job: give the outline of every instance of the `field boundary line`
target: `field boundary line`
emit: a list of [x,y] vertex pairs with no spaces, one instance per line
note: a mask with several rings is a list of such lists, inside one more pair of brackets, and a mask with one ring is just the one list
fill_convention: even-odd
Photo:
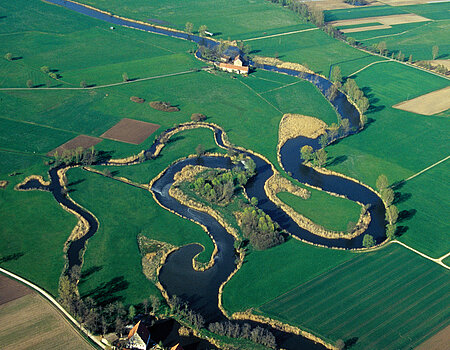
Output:
[[78,332],[82,332],[98,346],[103,349],[106,349],[106,346],[97,339],[73,317],[47,292],[38,286],[27,280],[5,269],[0,267],[0,271],[6,275],[26,285],[35,291],[49,302],[56,307],[59,312],[62,313],[65,318],[73,327],[77,329]]
[[298,84],[302,82],[302,80],[299,80],[299,81],[287,84],[280,87],[274,88],[267,91],[260,93],[263,94],[264,94],[272,92],[278,90],[294,85]]
[[400,33],[396,33],[383,35],[378,36],[365,39],[361,39],[364,40],[372,40],[387,37],[397,36],[402,35],[409,32],[413,31],[413,30],[421,28],[434,22],[435,22],[435,20],[431,20],[428,22],[413,28],[407,30]]
[[392,243],[396,243],[406,248],[423,257],[439,265],[440,265],[448,270],[450,270],[450,267],[445,264],[442,262],[442,258],[443,258],[449,255],[450,253],[447,254],[440,258],[436,259],[429,256],[409,246],[402,242],[397,240],[394,240],[390,242]]
[[347,77],[350,77],[358,73],[375,64],[382,63],[384,63],[392,61],[392,60],[387,59],[389,60],[385,60],[373,62],[354,72],[348,75]]
[[75,87],[57,88],[59,87],[51,88],[46,87],[44,88],[0,88],[0,91],[33,91],[33,90],[37,91],[42,90],[46,91],[67,90],[92,90],[128,84],[150,80],[174,76],[193,73],[197,71],[192,69],[191,70],[180,72],[172,73],[144,78],[123,82],[109,84],[89,87],[84,88],[82,87]]
[[250,41],[260,40],[270,38],[288,35],[294,34],[311,31],[317,30],[320,28],[314,27],[316,28],[311,28],[300,30],[282,33],[264,36],[242,40],[243,42]]
[[17,120],[12,118],[1,116],[0,115],[0,119],[2,119],[25,124],[47,128],[53,130],[65,132],[77,135],[81,135],[80,134],[74,131],[54,127],[42,124],[39,124],[35,122],[21,120]]
[[444,162],[450,158],[450,155],[441,160],[422,170],[415,174],[402,181],[402,183],[410,180],[418,176],[436,166]]
[[279,109],[276,107],[265,98],[259,93],[248,85],[240,80],[238,81],[245,86],[253,92],[264,101],[280,113],[283,114],[283,112]]

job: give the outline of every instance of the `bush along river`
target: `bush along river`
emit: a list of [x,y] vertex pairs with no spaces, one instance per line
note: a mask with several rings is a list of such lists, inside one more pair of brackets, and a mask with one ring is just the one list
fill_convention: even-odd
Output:
[[[169,195],[169,189],[173,182],[173,175],[188,164],[199,164],[213,168],[229,168],[232,164],[224,157],[205,156],[198,158],[189,158],[178,162],[169,167],[159,179],[153,183],[151,190],[157,199],[164,207],[204,225],[216,241],[218,253],[215,257],[215,264],[205,272],[195,271],[192,266],[192,259],[202,248],[195,244],[188,245],[170,254],[160,272],[160,281],[169,296],[176,295],[189,302],[191,308],[203,315],[208,322],[223,321],[227,320],[218,307],[218,292],[220,286],[236,268],[235,261],[234,238],[211,216],[183,205]],[[324,190],[345,196],[350,199],[368,205],[372,220],[364,234],[371,234],[378,244],[385,240],[384,218],[385,210],[383,203],[376,193],[357,182],[334,175],[323,174],[309,167],[300,164],[299,151],[303,145],[311,145],[314,149],[318,149],[318,141],[302,137],[297,137],[286,142],[280,149],[281,163],[286,172],[292,173],[292,177],[303,183],[318,187]],[[332,248],[358,249],[362,247],[362,234],[352,239],[330,239],[317,236],[301,228],[283,211],[270,201],[264,190],[264,184],[273,173],[271,164],[258,155],[247,153],[255,162],[257,174],[246,186],[247,195],[258,198],[258,207],[262,209],[287,232],[305,241]],[[219,43],[213,40],[162,27],[126,19],[69,1],[59,0],[46,1],[113,24],[126,26],[146,31],[192,41],[212,48]],[[80,239],[71,243],[68,250],[69,270],[72,266],[81,264],[80,255],[85,246],[85,242],[95,233],[98,227],[97,220],[88,212],[73,202],[63,192],[57,175],[58,167],[50,170],[51,183],[48,187],[57,201],[85,218],[90,224],[89,232]],[[278,330],[270,326],[251,321],[233,321],[241,324],[245,322],[253,326],[263,326],[275,335],[278,347],[289,349],[321,349],[324,345],[317,344],[307,338]],[[350,130],[347,135],[356,132],[359,126],[359,113],[340,91],[332,103],[341,117],[349,120]],[[311,81],[324,95],[331,83],[321,76],[263,64],[262,69],[290,75]],[[216,143],[223,148],[227,148],[223,141],[223,131],[215,126],[208,126],[214,130]],[[161,142],[159,137],[146,153],[147,158],[151,158]],[[35,182],[28,182],[23,188],[40,188]],[[202,58],[198,50],[196,56]],[[237,152],[245,152],[237,148]]]

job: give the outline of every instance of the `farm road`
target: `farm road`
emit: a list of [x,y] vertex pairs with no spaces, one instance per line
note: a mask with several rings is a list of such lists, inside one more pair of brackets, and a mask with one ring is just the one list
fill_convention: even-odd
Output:
[[308,28],[310,29],[305,29],[301,30],[288,32],[277,34],[265,36],[258,37],[246,39],[242,41],[244,42],[258,40],[259,40],[276,37],[283,36],[287,35],[300,33],[305,32],[316,30],[320,29],[318,28]]
[[440,265],[448,270],[450,270],[450,267],[443,263],[443,261],[446,257],[450,255],[450,252],[443,256],[439,258],[435,259],[409,246],[404,243],[397,240],[394,240],[389,243],[389,244],[394,243],[398,244],[406,248],[423,257],[427,259]]
[[85,88],[81,87],[70,87],[50,88],[44,87],[46,88],[0,88],[0,91],[21,91],[44,90],[52,91],[59,90],[92,90],[111,87],[140,82],[150,80],[168,77],[186,74],[197,72],[197,70],[189,70],[187,71],[172,73],[156,76],[144,78],[128,81],[122,82],[103,85],[88,87]]

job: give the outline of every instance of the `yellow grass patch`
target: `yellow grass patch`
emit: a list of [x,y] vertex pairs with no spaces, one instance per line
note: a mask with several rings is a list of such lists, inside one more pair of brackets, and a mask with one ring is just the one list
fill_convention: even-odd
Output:
[[434,2],[431,0],[384,0],[383,3],[384,4],[392,6],[403,6],[407,5],[424,4]]
[[279,129],[279,140],[278,147],[280,148],[287,140],[301,136],[307,137],[313,139],[314,139],[325,133],[327,127],[326,123],[318,119],[313,117],[296,114],[285,114],[280,122]]
[[393,25],[431,21],[430,19],[411,13],[407,14],[393,15],[384,16],[370,17],[345,20],[341,20],[329,22],[332,26],[337,27],[356,25],[363,25],[373,23],[380,23],[380,26],[364,26],[357,28],[340,29],[344,33],[349,33],[365,31],[371,30],[388,29]]
[[445,88],[426,94],[410,100],[404,101],[393,106],[393,108],[399,109],[415,113],[429,116],[445,111],[450,108],[450,86]]

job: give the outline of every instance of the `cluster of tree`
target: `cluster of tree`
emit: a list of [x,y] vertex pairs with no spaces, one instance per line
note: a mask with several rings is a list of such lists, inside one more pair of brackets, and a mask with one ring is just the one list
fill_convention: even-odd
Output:
[[284,242],[285,240],[277,223],[273,222],[269,215],[267,215],[260,209],[249,206],[244,208],[244,210],[241,216],[241,220],[240,225],[245,238],[247,238],[255,249],[262,250],[268,249]]
[[311,22],[321,29],[329,35],[335,38],[342,38],[341,32],[336,28],[330,25],[327,25],[324,20],[324,14],[322,10],[315,6],[308,3],[306,3],[302,0],[271,0],[271,2],[281,4],[282,6],[286,6],[305,20]]
[[126,325],[133,320],[136,314],[136,309],[132,304],[127,311],[122,303],[116,301],[102,306],[97,304],[92,297],[88,297],[81,299],[77,289],[77,282],[80,277],[80,266],[74,266],[71,270],[69,274],[65,275],[61,278],[58,291],[59,293],[59,300],[62,306],[67,310],[85,327],[91,332],[95,334],[105,334],[113,331],[122,337]]
[[[306,145],[301,148],[300,153],[301,153],[301,157],[305,162],[309,162],[312,161],[315,165],[319,167],[323,167],[326,164],[327,160],[327,153],[324,148],[321,148],[316,151],[310,146]],[[322,143],[326,144],[325,139],[321,137],[321,143]]]
[[242,325],[228,321],[226,322],[217,322],[209,324],[208,329],[212,332],[224,336],[232,338],[241,338],[248,339],[254,342],[262,345],[272,349],[276,349],[276,341],[275,337],[271,332],[264,328],[260,327],[252,328],[247,322]]
[[343,88],[346,93],[349,97],[358,107],[361,113],[363,114],[369,109],[370,105],[369,101],[367,97],[365,97],[363,92],[357,85],[354,79],[347,79],[343,86]]
[[[212,61],[220,61],[221,59],[226,53],[230,45],[224,40],[220,39],[219,44],[211,47],[204,45],[199,45],[199,50],[203,58]],[[247,44],[246,46],[242,41],[238,41],[237,45],[244,55],[244,56],[249,52],[250,48]]]
[[79,164],[86,165],[91,165],[99,160],[99,152],[94,149],[94,147],[86,148],[79,147],[71,150],[65,150],[60,154],[56,151],[53,156],[55,160],[55,167],[62,164],[69,165]]
[[376,181],[376,186],[385,205],[386,209],[386,219],[387,223],[386,228],[386,234],[389,239],[395,238],[396,226],[397,221],[399,213],[397,207],[393,203],[395,198],[395,194],[393,190],[389,186],[388,180],[385,175],[381,174]]
[[363,247],[368,248],[369,248],[375,245],[376,242],[375,241],[372,235],[368,234],[365,234],[363,238]]
[[[237,168],[235,168],[229,171],[209,170],[202,176],[198,176],[195,181],[190,184],[190,187],[198,194],[210,202],[222,205],[226,205],[229,204],[237,188],[237,187],[244,186],[254,174],[254,168],[245,170]],[[250,158],[250,161],[254,162]]]
[[42,66],[40,69],[42,73],[46,74],[51,78],[56,80],[60,78],[60,75],[58,74],[53,70],[53,71],[47,66]]
[[198,330],[205,327],[205,321],[202,315],[199,314],[190,309],[188,303],[177,296],[173,295],[169,300],[169,305],[172,313],[182,318],[186,322],[191,325]]

